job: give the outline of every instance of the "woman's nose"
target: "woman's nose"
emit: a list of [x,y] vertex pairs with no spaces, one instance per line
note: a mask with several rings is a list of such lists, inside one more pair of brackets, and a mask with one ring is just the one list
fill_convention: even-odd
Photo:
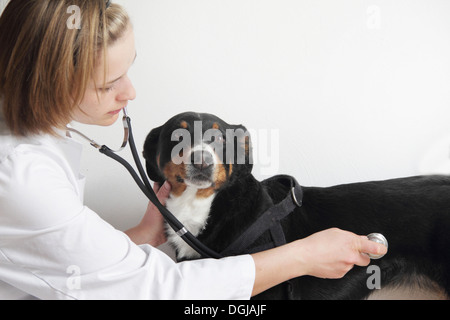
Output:
[[134,100],[136,97],[136,91],[130,79],[129,79],[127,75],[126,78],[123,84],[124,84],[122,89],[118,96],[117,95],[117,100],[122,101],[127,101]]

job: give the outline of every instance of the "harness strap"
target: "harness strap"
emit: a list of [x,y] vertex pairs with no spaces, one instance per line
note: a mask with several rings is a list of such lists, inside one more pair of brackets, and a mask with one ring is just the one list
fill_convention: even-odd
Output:
[[240,236],[226,249],[221,254],[224,256],[235,254],[241,254],[261,236],[266,231],[270,230],[273,241],[273,245],[276,247],[286,244],[286,240],[280,222],[282,220],[292,213],[296,207],[301,207],[303,196],[303,192],[301,187],[295,179],[295,178],[287,176],[279,176],[275,178],[282,182],[286,182],[290,184],[290,191],[288,196],[282,201],[276,205],[271,207],[265,212]]
[[276,247],[283,246],[285,243],[286,245],[286,239],[284,233],[284,232],[280,223],[275,223],[270,229],[270,233],[273,240],[274,247]]

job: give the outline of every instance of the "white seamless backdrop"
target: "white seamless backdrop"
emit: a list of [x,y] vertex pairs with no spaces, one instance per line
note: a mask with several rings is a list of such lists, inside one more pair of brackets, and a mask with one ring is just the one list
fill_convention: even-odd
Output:
[[[259,179],[278,173],[294,175],[302,185],[327,186],[358,181],[392,178],[427,173],[450,173],[450,1],[445,0],[147,0],[114,0],[127,8],[132,18],[137,40],[138,58],[129,73],[137,91],[137,99],[129,105],[137,143],[140,150],[148,132],[179,112],[194,111],[214,113],[232,124],[243,124],[257,133],[257,160],[254,172]],[[85,203],[117,228],[124,230],[137,224],[146,208],[147,202],[123,168],[87,146],[83,162],[83,173],[88,175]],[[111,128],[77,126],[99,141],[117,145],[122,133],[118,124]],[[126,151],[126,159],[132,160]]]

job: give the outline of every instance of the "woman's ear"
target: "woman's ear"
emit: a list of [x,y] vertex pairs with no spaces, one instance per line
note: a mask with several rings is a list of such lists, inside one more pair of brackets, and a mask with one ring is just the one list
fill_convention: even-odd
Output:
[[144,147],[143,155],[146,161],[146,166],[147,174],[152,181],[162,184],[166,179],[163,174],[159,167],[158,163],[159,153],[160,148],[159,147],[159,140],[162,129],[162,125],[161,127],[153,129],[147,137],[145,142]]

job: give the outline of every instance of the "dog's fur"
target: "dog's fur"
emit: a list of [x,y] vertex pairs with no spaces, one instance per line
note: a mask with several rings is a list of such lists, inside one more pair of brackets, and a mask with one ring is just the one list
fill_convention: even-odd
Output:
[[[304,238],[319,231],[337,227],[363,236],[375,232],[382,233],[389,240],[389,252],[383,259],[371,261],[381,269],[381,286],[427,285],[431,287],[438,286],[448,295],[450,291],[450,178],[445,176],[420,176],[384,181],[358,183],[325,188],[303,187],[304,194],[303,205],[281,223],[288,242]],[[178,129],[184,129],[194,136],[194,121],[202,121],[202,132],[211,129],[220,130],[226,138],[225,129],[246,129],[242,126],[231,126],[214,115],[189,112],[175,116],[164,125],[153,130],[147,138],[144,149],[148,175],[153,180],[160,183],[167,180],[172,184],[172,192],[166,206],[204,244],[217,252],[224,250],[258,218],[268,207],[284,199],[289,192],[288,188],[273,179],[262,182],[257,181],[251,173],[252,165],[249,161],[251,154],[251,142],[248,136],[223,143],[226,148],[234,147],[234,159],[221,160],[208,145],[212,141],[193,141],[189,147],[178,154],[185,159],[190,159],[195,151],[204,153],[199,164],[185,162],[178,165],[174,164],[172,150],[180,142],[173,132]],[[366,268],[354,267],[342,280],[327,280],[304,276],[291,281],[295,299],[365,299],[371,292],[366,283],[371,275]],[[188,246],[168,228],[169,242],[174,246],[179,260],[198,259],[199,255]],[[262,294],[257,298],[272,299],[286,299],[284,286],[280,285]],[[236,156],[242,149],[246,156],[246,163],[238,164]],[[253,246],[270,241],[270,235],[266,232]]]

